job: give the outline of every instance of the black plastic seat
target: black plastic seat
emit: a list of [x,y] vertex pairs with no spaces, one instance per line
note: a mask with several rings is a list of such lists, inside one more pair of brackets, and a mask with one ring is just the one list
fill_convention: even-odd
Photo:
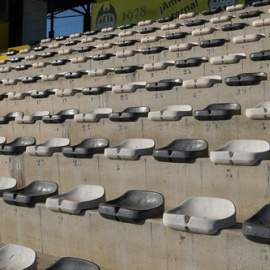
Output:
[[259,0],[261,1],[256,1],[252,3],[253,8],[254,7],[258,7],[268,5],[270,5],[270,0]]
[[152,33],[158,30],[160,28],[154,27],[147,27],[145,28],[141,28],[139,31],[140,34],[147,34]]
[[157,91],[170,90],[174,87],[177,86],[181,86],[182,84],[182,79],[166,79],[157,82],[147,83],[145,87],[147,91]]
[[67,36],[58,36],[54,38],[56,39],[54,40],[58,41],[62,41],[67,39]]
[[110,59],[113,55],[114,57],[114,54],[106,53],[102,54],[96,54],[92,56],[92,60],[97,61],[101,61]]
[[42,117],[42,121],[45,123],[62,123],[66,120],[69,119],[73,119],[75,114],[77,114],[80,112],[76,109],[69,109],[67,110],[63,110],[54,115],[46,115]]
[[93,31],[88,31],[84,33],[85,35],[90,36],[98,34],[100,31],[101,30],[91,30]]
[[21,82],[25,84],[33,83],[37,82],[37,81],[39,78],[35,76],[31,76],[29,77],[25,77],[21,78]]
[[208,157],[208,146],[207,142],[203,140],[191,139],[179,139],[175,140],[165,147],[158,149],[154,150],[153,152],[153,156],[156,160],[164,162],[190,163],[195,162],[193,161],[197,158],[204,157]]
[[110,120],[115,122],[128,121],[134,121],[138,120],[139,117],[147,117],[150,110],[149,107],[142,106],[140,107],[130,107],[121,112],[114,112],[108,115]]
[[143,48],[141,51],[142,54],[146,55],[159,53],[165,50],[167,50],[167,48],[166,47],[158,46],[154,46],[156,47],[151,47]]
[[109,40],[112,39],[118,35],[112,34],[106,34],[99,37],[99,39],[103,41],[105,40]]
[[130,23],[129,24],[121,25],[117,27],[118,29],[123,30],[129,29],[134,27],[136,24]]
[[233,115],[240,115],[241,113],[241,107],[239,104],[233,103],[219,103],[215,104],[212,104],[208,105],[205,109],[201,110],[195,110],[193,114],[196,120],[227,120],[231,119]]
[[210,40],[204,40],[200,42],[200,47],[205,48],[209,48],[223,46],[225,43],[231,41],[228,39],[214,39]]
[[164,23],[169,22],[173,20],[174,20],[175,17],[173,16],[166,16],[168,17],[163,17],[158,19],[157,22],[160,23]]
[[137,40],[121,40],[123,41],[118,41],[117,45],[120,47],[132,46],[136,43],[140,41]]
[[33,49],[36,53],[37,52],[42,51],[48,48],[44,46],[38,46]]
[[138,65],[133,65],[131,66],[124,66],[116,67],[114,68],[114,72],[117,74],[123,74],[132,73],[136,71],[138,69],[142,69],[142,66]]
[[82,53],[91,51],[94,47],[92,46],[83,46],[78,48],[77,47],[77,52]]
[[168,40],[172,40],[184,38],[189,34],[186,32],[178,32],[172,33],[168,32],[167,34],[166,32],[165,38]]
[[147,219],[152,218],[161,217],[164,211],[164,198],[162,194],[155,192],[139,190],[129,190],[121,196],[113,200],[102,203],[100,203],[99,208],[99,214],[105,218],[123,222],[132,223],[143,223]]
[[47,89],[43,91],[34,91],[31,93],[31,97],[35,99],[46,98],[51,95],[54,95],[58,89]]
[[99,266],[92,262],[77,258],[71,257],[63,257],[57,261],[51,266],[48,268],[45,269],[47,270],[100,270]]
[[15,67],[15,70],[18,71],[26,70],[31,67],[33,66],[29,65],[26,65],[22,64],[24,65],[19,65]]
[[30,207],[36,204],[36,203],[45,202],[47,198],[58,194],[58,187],[57,183],[53,182],[45,181],[34,181],[30,183],[30,184],[23,188],[11,191],[5,192],[3,195],[3,200],[7,203],[13,205]]
[[61,66],[66,64],[71,61],[67,59],[55,59],[57,60],[53,60],[51,63],[52,66]]
[[13,141],[9,143],[1,145],[0,146],[0,152],[1,154],[10,155],[18,155],[23,153],[26,151],[26,147],[29,146],[34,145],[36,141],[37,140],[33,137],[23,136],[17,138]]
[[73,72],[66,72],[64,75],[65,78],[68,79],[74,79],[81,78],[82,76],[87,74],[87,72],[79,71],[75,71]]
[[266,244],[270,244],[270,204],[267,204],[264,206],[256,213],[251,217],[245,221],[244,222],[242,226],[242,231],[244,236],[248,239],[255,242]]
[[220,8],[213,8],[211,9],[202,11],[202,13],[201,11],[202,15],[207,16],[216,14],[221,12],[223,10]]
[[79,43],[81,41],[75,40],[70,40],[64,43],[64,45],[68,47],[71,46],[73,46]]
[[17,116],[23,117],[22,116],[25,114],[22,112],[11,112],[9,113],[4,116],[0,116],[0,124],[7,124],[11,121],[14,121]]
[[208,22],[207,20],[201,19],[197,19],[195,20],[187,21],[185,25],[188,27],[190,27],[202,25]]
[[90,138],[84,140],[80,143],[76,145],[72,146],[63,147],[62,150],[62,154],[67,157],[78,158],[89,158],[93,156],[94,154],[99,153],[103,153],[105,148],[109,146],[109,141],[106,139],[102,139]]
[[90,87],[86,87],[82,89],[82,94],[85,95],[95,95],[102,94],[103,92],[112,90],[113,85],[101,85],[103,86]]
[[270,60],[270,50],[263,50],[263,51],[252,53],[250,55],[250,59],[253,61],[261,61]]
[[208,57],[193,57],[195,58],[190,58],[182,60],[178,60],[175,62],[175,66],[178,68],[183,68],[199,66],[203,63],[208,62]]
[[262,80],[266,80],[267,78],[267,74],[263,72],[257,72],[253,73],[243,73],[236,76],[229,77],[225,78],[225,84],[229,86],[241,86],[252,85],[256,85],[260,84]]
[[221,28],[222,31],[232,31],[244,29],[247,25],[246,23],[232,23],[234,24],[230,24],[222,25]]
[[240,19],[244,19],[256,17],[261,15],[263,12],[258,10],[253,10],[255,11],[243,12],[238,14],[238,16]]

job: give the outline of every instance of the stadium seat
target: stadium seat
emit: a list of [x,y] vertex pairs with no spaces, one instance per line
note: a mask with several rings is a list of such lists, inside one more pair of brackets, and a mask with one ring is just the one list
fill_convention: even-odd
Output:
[[128,139],[116,146],[104,149],[104,156],[110,159],[133,160],[137,160],[140,156],[145,155],[152,155],[155,143],[152,139],[138,139],[132,138],[134,139]]
[[216,234],[219,230],[230,227],[234,226],[236,223],[236,210],[234,204],[230,201],[226,199],[217,198],[209,197],[193,197],[189,198],[177,207],[172,209],[168,211],[163,214],[163,222],[165,226],[172,229],[177,230],[195,233],[208,234]]
[[73,270],[77,269],[82,270],[100,270],[100,268],[95,263],[81,259],[72,257],[63,257],[57,261],[51,266],[48,268],[45,269],[48,270]]
[[36,203],[40,203],[44,202],[45,203],[47,198],[58,194],[58,186],[57,184],[53,182],[43,181],[34,181],[30,183],[30,184],[23,188],[11,191],[8,191],[3,194],[3,198],[4,202],[8,203],[8,204],[20,206],[31,207],[35,205]]
[[98,122],[100,119],[104,118],[108,118],[111,113],[112,113],[112,109],[110,108],[97,108],[85,114],[76,114],[74,117],[74,121],[81,123],[88,122]]
[[42,117],[42,121],[45,123],[62,123],[66,121],[64,120],[70,119],[74,119],[74,116],[80,112],[76,109],[69,109],[67,110],[63,110],[54,115],[46,115]]
[[105,191],[102,186],[94,185],[75,185],[71,190],[66,193],[50,197],[46,199],[46,207],[51,210],[71,214],[78,214],[82,212],[80,211],[92,209],[97,209],[100,203],[105,201]]
[[104,153],[104,149],[109,146],[109,141],[106,139],[90,138],[84,140],[80,143],[76,145],[70,146],[66,146],[62,148],[62,154],[67,157],[78,158],[90,158],[95,154],[100,153]]
[[270,107],[270,103],[269,101],[267,102],[262,102],[258,104],[253,108],[250,108],[246,109],[246,116],[251,119],[256,120],[266,120],[270,119],[270,111],[269,113]]
[[16,189],[17,185],[17,180],[13,178],[4,177],[0,177],[0,197],[2,197],[4,192],[9,191]]
[[270,159],[270,148],[269,143],[263,140],[232,140],[227,143],[221,148],[217,150],[210,152],[210,160],[216,164],[237,165],[253,165],[257,164],[261,160],[266,160]]
[[0,269],[10,269],[10,270],[14,269],[36,270],[37,268],[37,257],[36,252],[32,249],[31,248],[20,245],[14,244],[7,244],[0,248]]
[[203,140],[193,139],[177,139],[172,142],[168,145],[162,148],[156,149],[153,152],[153,156],[156,160],[166,162],[191,163],[194,162],[197,158],[206,157],[208,157],[208,146],[207,142]]
[[112,121],[117,122],[136,121],[141,117],[147,117],[150,110],[150,108],[145,106],[140,106],[142,107],[130,107],[121,112],[113,112],[110,114],[109,115],[109,119]]
[[270,210],[270,204],[266,204],[253,215],[249,218],[243,222],[242,229],[243,235],[248,239],[255,242],[266,244],[270,245],[270,222],[269,218]]
[[133,223],[144,223],[145,219],[154,218],[162,216],[164,209],[164,198],[162,194],[155,192],[140,190],[129,190],[121,196],[113,200],[100,203],[99,208],[99,213],[102,217],[122,222]]
[[205,109],[201,110],[196,110],[193,112],[193,116],[198,120],[211,120],[209,121],[216,120],[228,120],[232,118],[232,116],[241,114],[241,107],[239,104],[235,103],[218,103],[216,104],[212,104],[208,105]]
[[15,122],[19,124],[33,124],[38,120],[42,120],[42,117],[46,115],[49,115],[49,111],[38,111],[30,115],[18,116],[15,117]]
[[28,155],[35,156],[51,156],[54,154],[52,153],[61,152],[62,150],[62,148],[69,145],[70,141],[68,138],[50,138],[43,143],[38,145],[27,146],[26,148],[26,152]]

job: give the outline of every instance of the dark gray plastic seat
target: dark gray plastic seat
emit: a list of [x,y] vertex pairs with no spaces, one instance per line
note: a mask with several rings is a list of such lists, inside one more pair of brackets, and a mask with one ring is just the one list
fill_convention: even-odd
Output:
[[239,104],[235,103],[219,103],[215,104],[212,104],[208,105],[205,109],[201,110],[195,110],[193,114],[196,120],[227,120],[231,119],[233,115],[240,115],[241,113],[241,107]]
[[4,116],[0,116],[0,124],[8,124],[10,121],[14,121],[16,117],[20,116],[21,117],[25,114],[22,112],[11,112],[9,113]]
[[55,95],[55,94],[58,89],[47,89],[43,91],[34,91],[31,93],[31,97],[36,99],[45,98],[46,98],[51,95]]
[[177,86],[181,86],[182,84],[182,79],[165,79],[160,81],[151,83],[147,83],[145,88],[149,91],[159,91],[170,90],[174,87]]
[[80,112],[76,109],[69,109],[67,110],[63,110],[58,113],[54,115],[46,115],[42,117],[42,121],[45,123],[62,123],[66,120],[68,119],[72,119],[75,117],[73,116],[77,114]]
[[225,84],[229,86],[241,86],[252,85],[256,85],[260,84],[262,80],[266,80],[267,78],[267,74],[264,72],[257,72],[253,73],[243,73],[236,76],[229,77],[225,78]]
[[161,217],[164,211],[164,198],[162,194],[156,192],[140,190],[130,190],[125,193],[121,196],[113,200],[102,203],[99,206],[99,213],[102,217],[123,222],[132,223],[142,223],[146,219],[150,218]]
[[250,55],[250,59],[253,61],[261,61],[270,60],[270,50],[263,50],[263,51],[252,53]]
[[86,87],[82,89],[82,94],[85,95],[95,95],[102,94],[103,92],[112,90],[113,85],[100,85],[102,86],[90,87]]
[[89,158],[98,153],[103,153],[105,148],[109,146],[109,142],[108,139],[102,139],[90,138],[84,140],[80,143],[76,145],[62,148],[62,154],[67,157],[80,158]]
[[243,235],[248,239],[252,241],[261,243],[266,244],[270,244],[270,204],[267,204],[264,206],[257,212],[243,223],[242,228]]
[[148,107],[143,106],[139,107],[130,107],[121,112],[113,112],[110,114],[109,115],[109,119],[112,121],[118,122],[125,121],[135,121],[140,117],[147,117],[150,110],[150,108]]
[[99,266],[92,262],[77,258],[71,257],[65,257],[60,259],[51,266],[45,270],[98,270],[100,269]]
[[154,150],[153,152],[153,156],[156,160],[164,162],[169,162],[188,163],[192,162],[197,158],[204,157],[208,157],[208,144],[207,142],[203,140],[193,139],[177,139],[165,147],[158,149]]
[[26,151],[26,147],[29,146],[34,145],[36,141],[37,140],[33,137],[24,136],[16,138],[14,141],[13,141],[7,144],[0,145],[0,152],[1,154],[10,155],[17,155],[21,154]]
[[5,192],[3,195],[3,200],[7,203],[12,205],[25,206],[32,206],[36,204],[37,203],[45,202],[47,198],[58,194],[58,187],[57,183],[53,182],[45,181],[34,181],[30,183],[30,184],[23,188],[11,191]]
[[224,39],[220,38],[221,39],[204,40],[200,42],[200,47],[205,48],[209,48],[223,46],[225,43],[231,41],[227,38],[228,39]]

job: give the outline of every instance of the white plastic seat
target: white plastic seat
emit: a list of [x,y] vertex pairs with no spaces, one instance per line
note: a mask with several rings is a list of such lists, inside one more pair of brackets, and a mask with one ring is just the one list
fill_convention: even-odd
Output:
[[250,108],[246,109],[246,116],[251,119],[256,120],[263,120],[270,119],[270,101],[266,102],[262,102],[256,105],[255,108]]
[[26,153],[32,156],[50,156],[54,153],[57,152],[61,152],[63,147],[69,145],[70,142],[68,138],[51,138],[39,145],[34,145],[26,147]]
[[256,20],[252,22],[252,24],[254,27],[258,27],[269,26],[270,24],[270,18],[266,18],[264,19]]
[[10,86],[15,85],[20,81],[17,79],[3,79],[2,82],[4,86]]
[[230,201],[226,199],[219,198],[205,197],[193,197],[189,198],[177,207],[168,211],[163,214],[163,222],[165,226],[175,230],[197,233],[206,234],[216,234],[219,230],[233,226],[236,224],[236,210],[234,204]]
[[49,64],[46,62],[41,62],[43,61],[39,62],[36,62],[32,64],[33,68],[43,68],[47,66]]
[[144,64],[143,67],[144,70],[147,71],[151,72],[152,71],[157,71],[166,69],[169,66],[173,66],[175,62],[176,61],[164,61],[162,62],[152,63],[148,64]]
[[169,51],[172,52],[176,52],[189,50],[193,47],[196,46],[198,46],[198,43],[192,42],[194,43],[182,43],[171,45],[169,47]]
[[141,38],[140,42],[143,43],[150,43],[159,41],[161,38],[160,36],[149,36]]
[[138,26],[148,26],[154,23],[154,21],[152,20],[146,20],[138,22]]
[[170,105],[172,106],[167,106],[163,108],[159,111],[150,111],[148,114],[148,118],[153,121],[175,121],[179,120],[184,116],[192,115],[192,107],[189,105]]
[[231,5],[226,7],[226,11],[229,12],[233,12],[245,9],[246,8],[246,4],[237,4],[235,5]]
[[108,69],[98,69],[90,70],[89,69],[88,74],[90,77],[103,76],[107,75],[108,73],[113,71],[115,69],[111,68],[106,68]]
[[112,48],[114,45],[113,43],[101,43],[103,44],[98,44],[96,45],[96,49],[100,50],[104,50]]
[[155,142],[151,139],[139,139],[135,138],[133,139],[128,139],[123,142],[119,145],[110,148],[106,148],[104,152],[105,157],[112,159],[133,160],[137,160],[140,156],[145,155],[152,155],[152,154],[154,147]]
[[217,150],[210,152],[210,160],[216,164],[235,165],[255,165],[258,161],[262,160],[266,160],[270,159],[270,147],[268,142],[263,140],[232,140],[227,142],[223,147]]
[[212,65],[227,64],[231,64],[238,63],[241,59],[245,59],[246,58],[246,54],[244,53],[239,53],[237,54],[228,54],[221,56],[217,56],[210,58],[210,62]]
[[121,58],[130,57],[134,56],[135,54],[141,52],[138,50],[123,50],[125,51],[120,51],[115,54],[117,58]]
[[29,55],[25,56],[25,60],[27,61],[36,60],[38,57],[38,55],[34,54],[33,55]]
[[64,97],[73,96],[77,93],[81,93],[82,90],[78,89],[57,89],[55,93],[56,96],[59,97]]
[[31,91],[21,92],[9,92],[7,93],[8,99],[13,100],[21,100],[25,98],[26,97],[31,96],[32,91],[30,90]]
[[10,191],[16,189],[17,185],[17,180],[13,178],[4,177],[0,177],[0,197],[2,197],[3,193],[7,191]]
[[169,23],[171,24],[166,24],[161,26],[161,30],[165,31],[172,30],[176,29],[183,25],[184,24],[174,23]]
[[204,28],[200,29],[196,29],[191,32],[192,35],[194,36],[198,36],[212,34],[213,32],[219,30],[216,28]]
[[228,22],[232,20],[233,16],[229,15],[223,15],[225,16],[215,17],[211,18],[210,21],[211,23],[215,24],[219,23]]
[[198,13],[192,12],[188,12],[190,13],[184,13],[179,15],[179,19],[183,19],[181,20],[193,18],[198,15],[196,14]]
[[23,269],[24,270],[35,270],[37,269],[36,258],[36,253],[33,249],[23,246],[15,244],[7,244],[0,248],[0,269],[15,270]]
[[249,35],[244,35],[233,37],[232,41],[234,42],[232,43],[239,44],[244,43],[255,42],[259,40],[264,37],[266,36],[263,34],[247,34]]
[[42,117],[46,115],[49,115],[49,111],[38,111],[32,114],[33,115],[16,116],[15,118],[15,122],[19,124],[33,124],[38,120],[42,120]]
[[204,77],[201,77],[197,79],[189,80],[184,80],[182,86],[187,89],[203,88],[207,88],[211,87],[216,83],[220,83],[222,80],[220,76],[208,76]]
[[109,114],[113,113],[111,108],[97,108],[85,114],[76,114],[74,117],[74,121],[81,123],[86,122],[97,122],[102,118],[108,118]]
[[117,35],[122,38],[133,36],[136,32],[131,30],[130,30],[126,30],[121,32]]
[[115,93],[128,93],[135,92],[137,89],[144,88],[146,84],[146,82],[133,82],[135,83],[131,83],[122,85],[116,85],[112,87],[112,92]]
[[100,203],[105,201],[105,191],[102,186],[94,185],[77,185],[70,190],[66,193],[54,196],[47,198],[46,203],[46,207],[51,210],[54,211],[62,212],[70,214],[79,214],[83,210],[93,209],[97,209]]

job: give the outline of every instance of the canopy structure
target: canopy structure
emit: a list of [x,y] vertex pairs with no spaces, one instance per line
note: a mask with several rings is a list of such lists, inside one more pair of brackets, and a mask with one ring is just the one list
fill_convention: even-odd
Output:
[[[54,38],[54,20],[56,15],[63,12],[67,10],[71,10],[83,16],[84,18],[83,27],[83,31],[87,31],[90,30],[91,26],[91,16],[90,7],[92,3],[96,2],[96,0],[56,0],[58,1],[52,0],[44,0],[47,4],[47,8],[48,18],[50,19],[51,23],[51,29],[50,27],[49,37]],[[79,10],[78,7],[82,7]]]

